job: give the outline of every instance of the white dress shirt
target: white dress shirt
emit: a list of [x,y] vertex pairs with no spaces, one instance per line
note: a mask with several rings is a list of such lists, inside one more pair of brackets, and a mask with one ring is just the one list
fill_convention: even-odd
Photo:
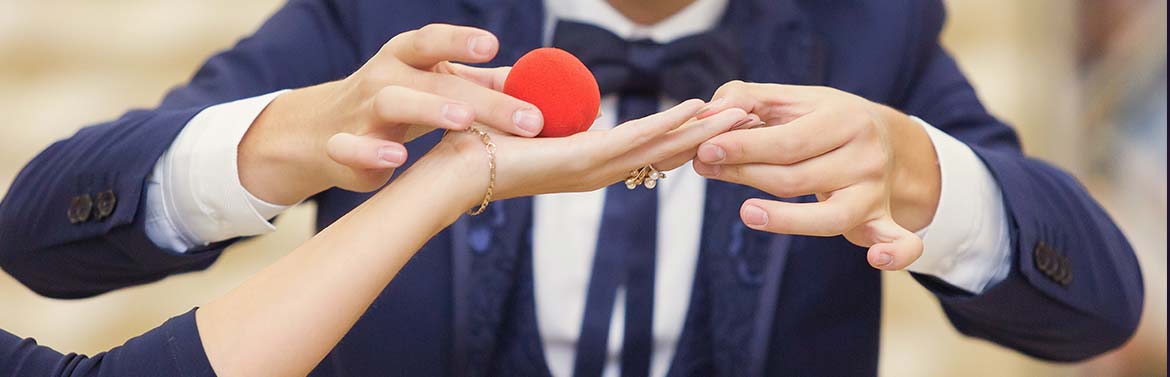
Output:
[[[265,233],[275,229],[268,220],[289,207],[270,204],[250,194],[239,181],[235,150],[248,127],[269,102],[282,92],[273,93],[209,107],[192,119],[157,164],[147,183],[146,235],[159,246],[179,253],[220,240]],[[1000,189],[984,164],[965,144],[920,120],[935,147],[941,171],[941,196],[933,223],[917,233],[924,238],[924,253],[908,270],[934,276],[975,294],[1005,278],[1010,270],[1010,241]],[[593,192],[541,195],[534,198],[533,261],[538,326],[550,370],[559,377],[571,374],[604,201],[604,188]],[[656,191],[659,197],[653,331],[652,376],[666,374],[685,318],[699,246],[706,181],[687,164],[669,173]],[[669,18],[651,26],[638,25],[625,18],[604,0],[546,0],[546,44],[557,18],[595,24],[627,39],[646,38],[662,43],[715,27],[729,0],[698,0]],[[619,290],[611,321],[606,376],[618,376],[624,319],[624,292]],[[602,115],[592,127],[606,130],[616,123],[617,97],[609,94],[601,100]],[[662,108],[675,105],[663,99]]]

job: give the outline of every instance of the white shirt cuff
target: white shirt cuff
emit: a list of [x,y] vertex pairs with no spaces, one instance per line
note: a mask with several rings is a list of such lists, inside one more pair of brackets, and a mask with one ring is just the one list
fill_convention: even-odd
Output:
[[168,149],[160,158],[147,182],[145,233],[156,245],[173,252],[183,253],[193,248],[232,238],[262,234],[276,229],[268,220],[290,207],[267,203],[248,192],[240,182],[237,163],[237,149],[242,138],[254,120],[267,105],[284,91],[264,95],[208,107],[191,119]]
[[924,249],[922,256],[907,268],[911,271],[934,276],[954,286],[976,294],[1006,278],[1011,269],[1010,235],[1000,187],[988,169],[967,145],[916,117],[911,117],[922,125],[927,132],[935,148],[940,169],[941,189],[938,207],[931,223],[917,233],[923,239]]

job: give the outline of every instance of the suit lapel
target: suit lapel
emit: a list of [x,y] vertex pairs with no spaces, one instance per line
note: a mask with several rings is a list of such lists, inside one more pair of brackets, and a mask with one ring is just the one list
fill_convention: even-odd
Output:
[[[703,241],[699,264],[706,282],[709,325],[714,372],[719,375],[763,375],[772,326],[777,310],[777,300],[793,236],[775,235],[752,230],[743,225],[738,213],[743,201],[751,197],[777,199],[759,190],[712,180],[708,185]],[[817,35],[793,1],[734,0],[723,24],[731,25],[739,36],[745,64],[743,79],[747,81],[809,85],[823,83],[827,72],[825,64],[827,50],[823,39]],[[807,201],[806,197],[794,201]]]
[[[486,212],[478,216],[464,216],[452,226],[453,297],[454,305],[453,374],[460,376],[478,376],[490,373],[491,360],[495,354],[509,296],[514,289],[518,274],[518,252],[521,248],[522,237],[531,225],[532,198],[518,198],[492,203]],[[541,0],[462,0],[467,13],[458,19],[467,19],[466,23],[491,31],[500,39],[500,50],[496,58],[484,66],[510,65],[524,53],[540,46],[544,18]]]

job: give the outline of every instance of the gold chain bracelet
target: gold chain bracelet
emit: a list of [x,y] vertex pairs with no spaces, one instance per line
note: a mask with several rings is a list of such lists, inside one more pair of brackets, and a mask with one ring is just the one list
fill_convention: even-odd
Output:
[[494,187],[496,179],[496,162],[495,160],[496,146],[488,133],[477,127],[472,126],[467,131],[478,135],[485,146],[488,156],[489,180],[486,192],[484,197],[478,208],[466,212],[472,216],[478,215],[485,211],[489,204],[493,195]]

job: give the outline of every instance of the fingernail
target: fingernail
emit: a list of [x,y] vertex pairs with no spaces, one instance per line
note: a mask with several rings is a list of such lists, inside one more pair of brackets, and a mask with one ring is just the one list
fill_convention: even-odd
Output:
[[753,119],[754,118],[749,117],[740,121],[733,125],[730,129],[735,130],[745,126],[749,124],[757,122]]
[[769,220],[766,212],[762,209],[756,206],[749,205],[743,208],[743,219],[746,224],[752,226],[763,226],[767,224]]
[[474,54],[481,56],[485,56],[491,54],[492,44],[491,37],[485,36],[479,36],[470,39],[468,43],[469,50]]
[[883,253],[879,253],[874,262],[876,267],[881,267],[889,265],[893,262],[893,258],[890,254],[882,252]]
[[705,144],[699,147],[698,156],[702,162],[711,163],[716,163],[724,160],[726,156],[724,149],[715,144]]
[[531,135],[536,135],[542,130],[542,117],[539,111],[530,109],[516,111],[513,116],[514,123],[521,129],[527,132]]
[[694,164],[694,168],[696,172],[702,176],[707,177],[715,177],[719,175],[720,169],[720,165],[710,165],[701,163],[699,164]]
[[459,104],[444,104],[442,107],[442,111],[444,118],[455,125],[465,125],[470,123],[472,119],[472,114],[471,109],[467,106]]
[[406,159],[406,152],[403,148],[394,146],[386,146],[378,149],[378,157],[383,162],[383,166],[388,167],[397,167],[402,165]]

